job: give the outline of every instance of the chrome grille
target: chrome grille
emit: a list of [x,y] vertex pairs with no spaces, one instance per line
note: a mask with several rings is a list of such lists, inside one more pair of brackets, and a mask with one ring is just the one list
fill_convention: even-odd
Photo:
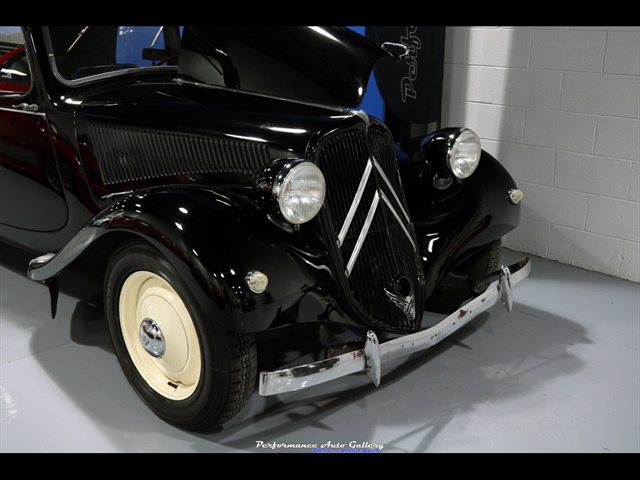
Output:
[[[316,161],[327,181],[327,192],[321,218],[327,243],[331,248],[342,276],[343,291],[355,307],[356,312],[369,324],[392,332],[403,333],[415,331],[419,328],[423,308],[422,273],[415,235],[409,218],[400,180],[392,137],[384,128],[375,126],[367,132],[352,131],[335,136],[325,142],[318,150]],[[398,291],[400,281],[404,290],[411,288],[414,311],[410,311],[408,303],[409,294]]]

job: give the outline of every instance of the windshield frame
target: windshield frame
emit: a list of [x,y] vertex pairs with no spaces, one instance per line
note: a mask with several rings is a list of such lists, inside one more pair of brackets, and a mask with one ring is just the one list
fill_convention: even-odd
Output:
[[[63,53],[59,47],[57,51],[52,40],[52,29],[61,28],[44,26],[43,30],[47,57],[51,70],[58,81],[67,86],[77,86],[113,78],[141,74],[149,74],[168,73],[174,76],[177,74],[177,65],[142,65],[131,63],[122,63],[114,62],[108,65],[89,62],[85,65],[76,66],[72,75],[65,73],[61,67],[61,62],[65,60],[65,56],[82,44],[86,33],[91,27],[85,26],[78,34]],[[158,26],[153,41],[147,47],[151,50],[165,27]],[[82,69],[92,70],[96,73],[85,74],[75,78],[75,74]],[[115,26],[110,28],[114,29],[114,33],[120,29],[131,29],[137,27]],[[115,54],[117,46],[113,44],[109,53]],[[179,37],[178,44],[172,47],[179,50]],[[148,26],[141,26],[145,28],[156,28]],[[109,40],[113,42],[114,38]]]

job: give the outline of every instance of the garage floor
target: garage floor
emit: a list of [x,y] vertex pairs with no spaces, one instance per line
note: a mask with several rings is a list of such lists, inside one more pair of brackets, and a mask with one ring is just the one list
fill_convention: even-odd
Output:
[[[640,452],[640,285],[534,257],[532,277],[515,292],[512,314],[497,306],[454,335],[428,351],[400,360],[385,369],[380,387],[375,388],[366,375],[352,375],[327,386],[314,387],[305,392],[266,398],[254,393],[247,408],[219,434],[199,435],[183,432],[160,421],[137,398],[122,375],[112,349],[102,312],[80,299],[86,285],[83,278],[69,274],[61,279],[62,293],[56,318],[50,319],[48,289],[27,279],[24,270],[30,256],[0,243],[1,452],[188,452],[313,453],[311,445],[334,449],[365,449],[397,452]],[[515,262],[520,255],[506,250],[505,263]]]

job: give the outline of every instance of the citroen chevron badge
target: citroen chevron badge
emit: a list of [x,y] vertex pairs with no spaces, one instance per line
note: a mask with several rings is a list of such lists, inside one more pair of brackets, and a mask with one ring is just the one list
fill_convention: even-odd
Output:
[[372,155],[367,162],[364,172],[344,222],[338,235],[337,244],[340,249],[348,232],[356,212],[362,199],[362,196],[367,185],[372,171],[375,169],[388,188],[391,196],[394,202],[383,192],[381,188],[377,188],[367,214],[354,248],[348,261],[345,274],[349,277],[368,233],[369,228],[374,219],[380,200],[385,204],[396,219],[415,251],[416,246],[410,233],[401,217],[401,214],[406,219],[407,225],[410,221],[409,216],[403,207],[389,180],[379,164]]

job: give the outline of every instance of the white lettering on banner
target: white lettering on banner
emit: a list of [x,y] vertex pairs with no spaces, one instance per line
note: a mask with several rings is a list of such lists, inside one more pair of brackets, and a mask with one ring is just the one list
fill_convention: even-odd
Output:
[[417,97],[417,92],[414,87],[414,83],[417,79],[418,73],[418,64],[417,60],[421,44],[419,37],[415,34],[417,30],[418,26],[406,26],[406,36],[401,36],[400,40],[404,45],[408,47],[408,52],[405,58],[405,60],[408,66],[408,75],[404,76],[401,81],[401,96],[403,103],[406,103],[407,98],[416,99]]
[[383,444],[378,444],[365,441],[365,442],[350,441],[349,444],[329,441],[320,445],[313,443],[297,443],[275,442],[265,442],[257,439],[255,447],[261,449],[269,449],[273,450],[280,449],[309,449],[314,453],[379,453],[384,448]]

